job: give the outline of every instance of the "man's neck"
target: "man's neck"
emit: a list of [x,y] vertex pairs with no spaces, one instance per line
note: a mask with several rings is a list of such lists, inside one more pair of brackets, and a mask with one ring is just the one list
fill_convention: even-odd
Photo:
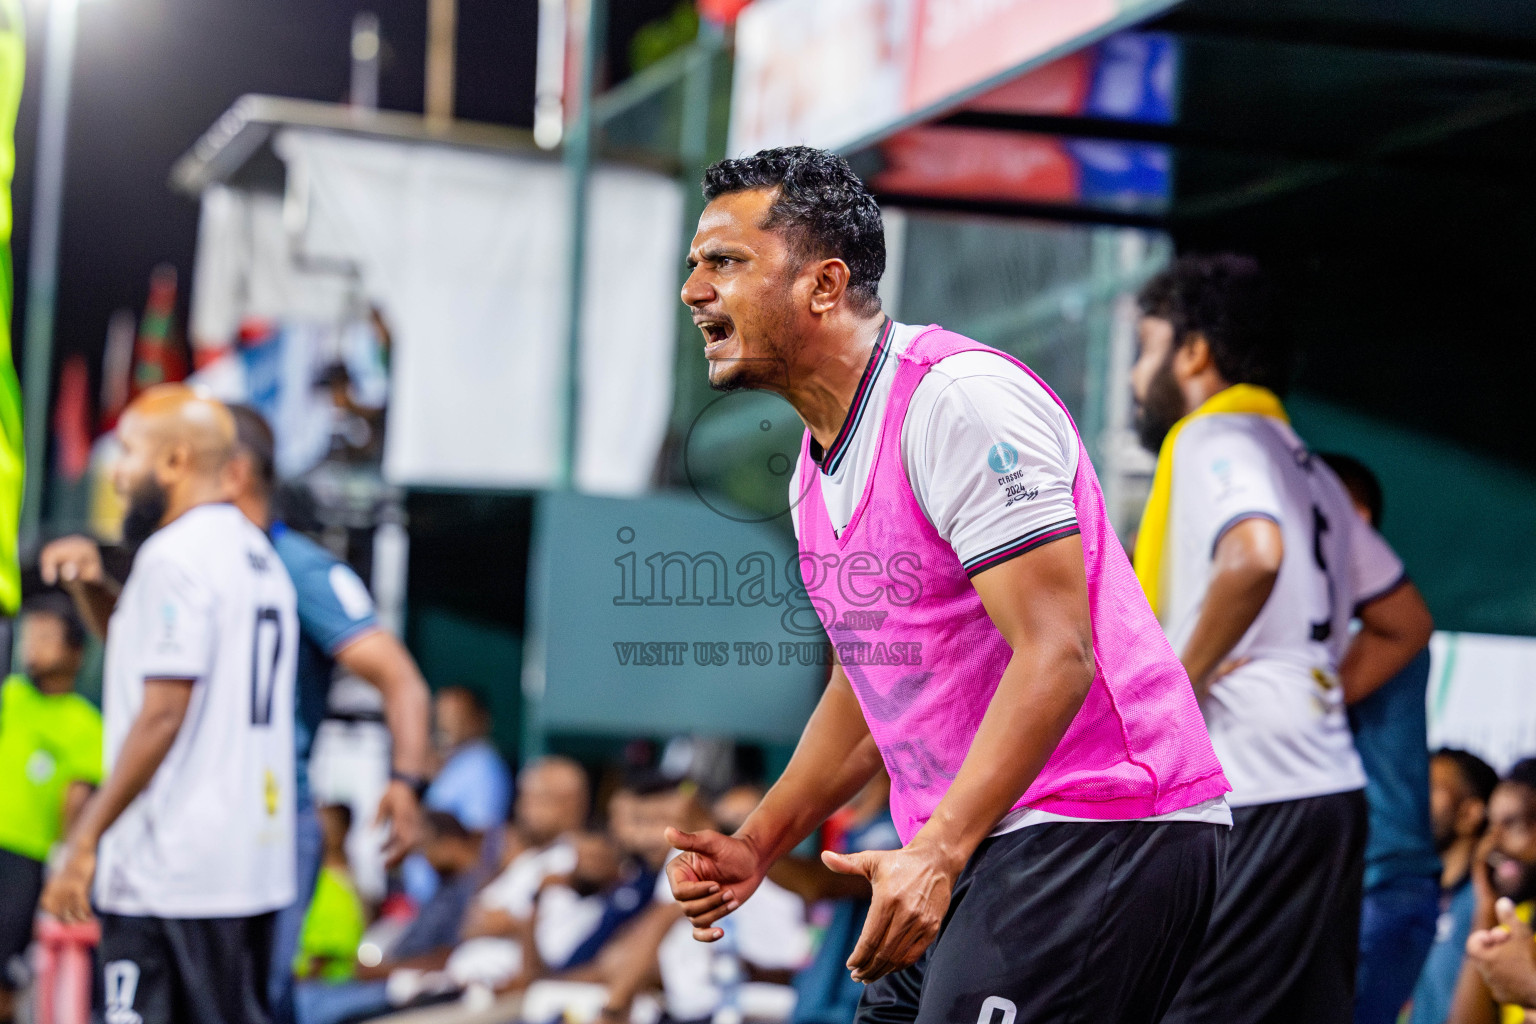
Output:
[[195,508],[205,505],[221,503],[228,501],[228,496],[220,482],[212,480],[190,480],[169,497],[166,513],[160,524],[161,528],[168,525]]
[[74,676],[51,674],[44,676],[40,676],[32,680],[35,687],[40,693],[50,696],[62,695],[73,691]]
[[1456,887],[1469,874],[1471,861],[1477,839],[1464,837],[1457,839],[1454,843],[1441,853],[1442,867],[1441,886],[1444,890]]
[[270,502],[265,495],[247,494],[235,500],[234,504],[243,515],[261,530],[265,531],[270,528],[272,519],[270,508]]
[[1186,413],[1192,413],[1211,398],[1233,385],[1212,369],[1182,383],[1181,388],[1185,399]]
[[801,345],[797,365],[791,368],[790,381],[784,395],[810,429],[813,438],[824,448],[831,445],[844,424],[886,315],[879,311],[869,316],[844,318],[830,322]]

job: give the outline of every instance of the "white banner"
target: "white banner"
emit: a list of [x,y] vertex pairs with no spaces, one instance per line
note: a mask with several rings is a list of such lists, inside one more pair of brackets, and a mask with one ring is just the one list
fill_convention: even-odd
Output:
[[[277,146],[289,166],[289,210],[306,260],[351,262],[361,270],[365,291],[381,309],[394,338],[384,475],[399,484],[521,489],[548,486],[556,479],[562,443],[567,315],[567,180],[562,166],[551,160],[289,130]],[[593,175],[583,340],[578,487],[597,493],[635,493],[648,486],[670,408],[682,194],[671,178],[630,169],[598,168]]]

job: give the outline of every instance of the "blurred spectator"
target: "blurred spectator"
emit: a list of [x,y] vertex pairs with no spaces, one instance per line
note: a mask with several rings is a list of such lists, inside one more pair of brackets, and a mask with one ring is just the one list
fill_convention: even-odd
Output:
[[447,971],[455,983],[461,986],[477,983],[499,990],[522,989],[536,979],[590,962],[610,936],[644,905],[644,894],[636,891],[633,881],[625,884],[620,850],[611,838],[603,833],[583,832],[565,836],[563,841],[574,852],[570,871],[545,876],[527,918],[497,918],[495,914],[472,914],[465,928],[465,940],[448,960]]
[[[824,902],[828,918],[814,960],[794,977],[797,1000],[792,1024],[845,1024],[853,1019],[865,986],[853,980],[846,966],[863,928],[871,897],[868,881],[861,876],[834,873],[817,859],[783,858],[769,871],[769,878],[812,903]],[[889,777],[882,769],[846,807],[827,822],[828,848],[841,853],[897,849],[901,844],[889,811]]]
[[1443,1024],[1448,1015],[1471,927],[1474,899],[1470,868],[1474,851],[1485,830],[1488,801],[1499,780],[1495,771],[1478,757],[1463,750],[1443,749],[1436,752],[1430,763],[1430,809],[1435,841],[1442,862],[1440,908],[1434,941],[1412,996],[1410,1024]]
[[[489,707],[481,693],[465,685],[452,685],[439,690],[434,701],[434,740],[443,763],[424,796],[425,807],[450,813],[471,832],[494,835],[506,819],[512,788],[510,770],[488,738],[493,727]],[[437,878],[420,856],[407,859],[403,871],[406,893],[419,905],[426,903],[436,888]]]
[[299,980],[317,980],[333,984],[351,980],[355,973],[357,954],[367,923],[365,910],[354,883],[345,847],[346,838],[352,826],[352,812],[346,804],[331,804],[318,809],[323,835],[323,858],[315,889],[304,920],[294,972]]
[[[1360,932],[1360,956],[1356,979],[1355,1024],[1393,1024],[1412,992],[1435,935],[1441,869],[1430,824],[1426,702],[1430,657],[1427,647],[1381,687],[1348,706],[1349,721],[1367,781],[1368,825]],[[1375,531],[1381,528],[1384,500],[1381,485],[1370,469],[1356,459],[1338,453],[1320,456],[1342,480],[1358,515]]]
[[[529,935],[536,901],[549,878],[567,875],[576,868],[576,850],[568,837],[583,826],[589,810],[588,783],[580,764],[564,757],[546,757],[531,763],[520,773],[514,820],[508,831],[502,871],[476,896],[465,921],[464,935],[468,941],[455,953],[457,977],[502,985],[517,977],[522,970],[523,948]],[[544,914],[544,935],[540,937],[550,959],[563,962],[596,924],[602,908],[586,907],[586,914],[567,913]]]
[[[1523,1005],[1536,1005],[1536,988],[1515,990],[1509,983],[1519,981],[1518,968],[1531,960],[1528,948],[1497,949],[1501,940],[1508,941],[1514,919],[1529,925],[1536,893],[1536,758],[1519,761],[1496,787],[1489,802],[1487,831],[1473,855],[1471,869],[1474,891],[1473,933],[1467,941],[1468,956],[1458,980],[1448,1021],[1452,1024],[1494,1024],[1524,1020]],[[1509,900],[1501,921],[1496,902]],[[1499,986],[1496,992],[1485,972],[1492,972]],[[1522,929],[1522,941],[1530,942],[1529,929]],[[1483,934],[1497,928],[1505,929],[1499,936]]]
[[424,815],[422,854],[440,882],[433,894],[380,962],[358,966],[354,981],[333,985],[310,981],[296,987],[296,1015],[300,1024],[330,1024],[384,1013],[417,993],[401,994],[390,989],[390,976],[398,970],[424,969],[442,965],[440,951],[457,941],[468,904],[485,878],[479,836],[465,828],[451,813],[433,810]]
[[102,773],[102,723],[98,709],[72,691],[83,659],[84,629],[68,596],[50,591],[26,601],[21,614],[21,658],[25,675],[11,675],[0,687],[0,1022],[12,1019],[21,955],[29,944],[46,861],[51,847],[64,835]]

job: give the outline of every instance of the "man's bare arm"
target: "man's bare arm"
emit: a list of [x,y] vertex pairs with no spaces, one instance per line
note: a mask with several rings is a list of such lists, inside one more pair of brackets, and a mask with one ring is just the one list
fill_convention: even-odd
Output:
[[1358,612],[1361,628],[1352,639],[1339,667],[1346,703],[1353,703],[1368,696],[1404,668],[1429,642],[1434,626],[1432,617],[1415,586],[1405,581],[1393,590],[1361,607]]
[[804,731],[787,768],[736,835],[752,844],[763,870],[801,842],[834,811],[854,796],[878,771],[882,761],[842,665],[834,664],[829,682]]
[[1268,518],[1255,517],[1244,520],[1227,530],[1218,543],[1213,560],[1211,580],[1203,606],[1181,658],[1199,699],[1203,700],[1217,677],[1217,671],[1260,614],[1272,591],[1282,563],[1284,546],[1280,528]]
[[43,548],[39,556],[39,571],[43,582],[50,586],[58,585],[69,594],[87,628],[100,639],[105,637],[109,621],[121,591],[121,585],[105,572],[99,545],[91,538],[81,535],[71,535],[51,542]]
[[95,865],[95,851],[101,837],[151,781],[171,747],[184,720],[195,680],[187,679],[151,679],[145,680],[143,705],[129,729],[112,770],[95,796],[87,802],[68,838],[68,851],[63,868],[50,882],[43,896],[43,908],[66,922],[90,918],[89,891]]
[[[397,773],[423,779],[429,772],[429,748],[430,694],[414,659],[399,640],[383,630],[374,630],[357,638],[338,651],[335,658],[343,667],[377,688],[383,699],[385,720],[393,741],[392,764]],[[415,844],[420,832],[420,807],[415,791],[399,779],[391,781],[379,804],[376,821],[390,824],[390,838],[384,850],[387,864],[398,863]]]

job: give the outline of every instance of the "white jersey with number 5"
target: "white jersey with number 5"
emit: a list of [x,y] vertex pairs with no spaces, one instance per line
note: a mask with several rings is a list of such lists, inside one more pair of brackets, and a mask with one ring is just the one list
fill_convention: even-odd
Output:
[[229,503],[196,506],[150,537],[140,549],[109,624],[103,679],[105,767],[110,772],[143,702],[145,679],[191,679],[191,700],[179,732],[150,784],[105,834],[100,844],[95,887],[96,906],[107,913],[173,918],[256,915],[285,906],[295,899],[294,822],[294,689],[298,628],[294,587],[266,536]]
[[1163,622],[1175,650],[1183,652],[1205,603],[1216,545],[1230,528],[1249,518],[1265,518],[1279,525],[1285,547],[1279,577],[1259,616],[1228,657],[1247,662],[1216,682],[1203,706],[1214,748],[1233,787],[1228,802],[1239,807],[1362,789],[1366,781],[1348,726],[1337,671],[1349,638],[1353,609],[1393,590],[1403,579],[1402,564],[1383,539],[1358,517],[1339,478],[1282,421],[1258,415],[1224,414],[1202,417],[1187,424],[1176,441]]

